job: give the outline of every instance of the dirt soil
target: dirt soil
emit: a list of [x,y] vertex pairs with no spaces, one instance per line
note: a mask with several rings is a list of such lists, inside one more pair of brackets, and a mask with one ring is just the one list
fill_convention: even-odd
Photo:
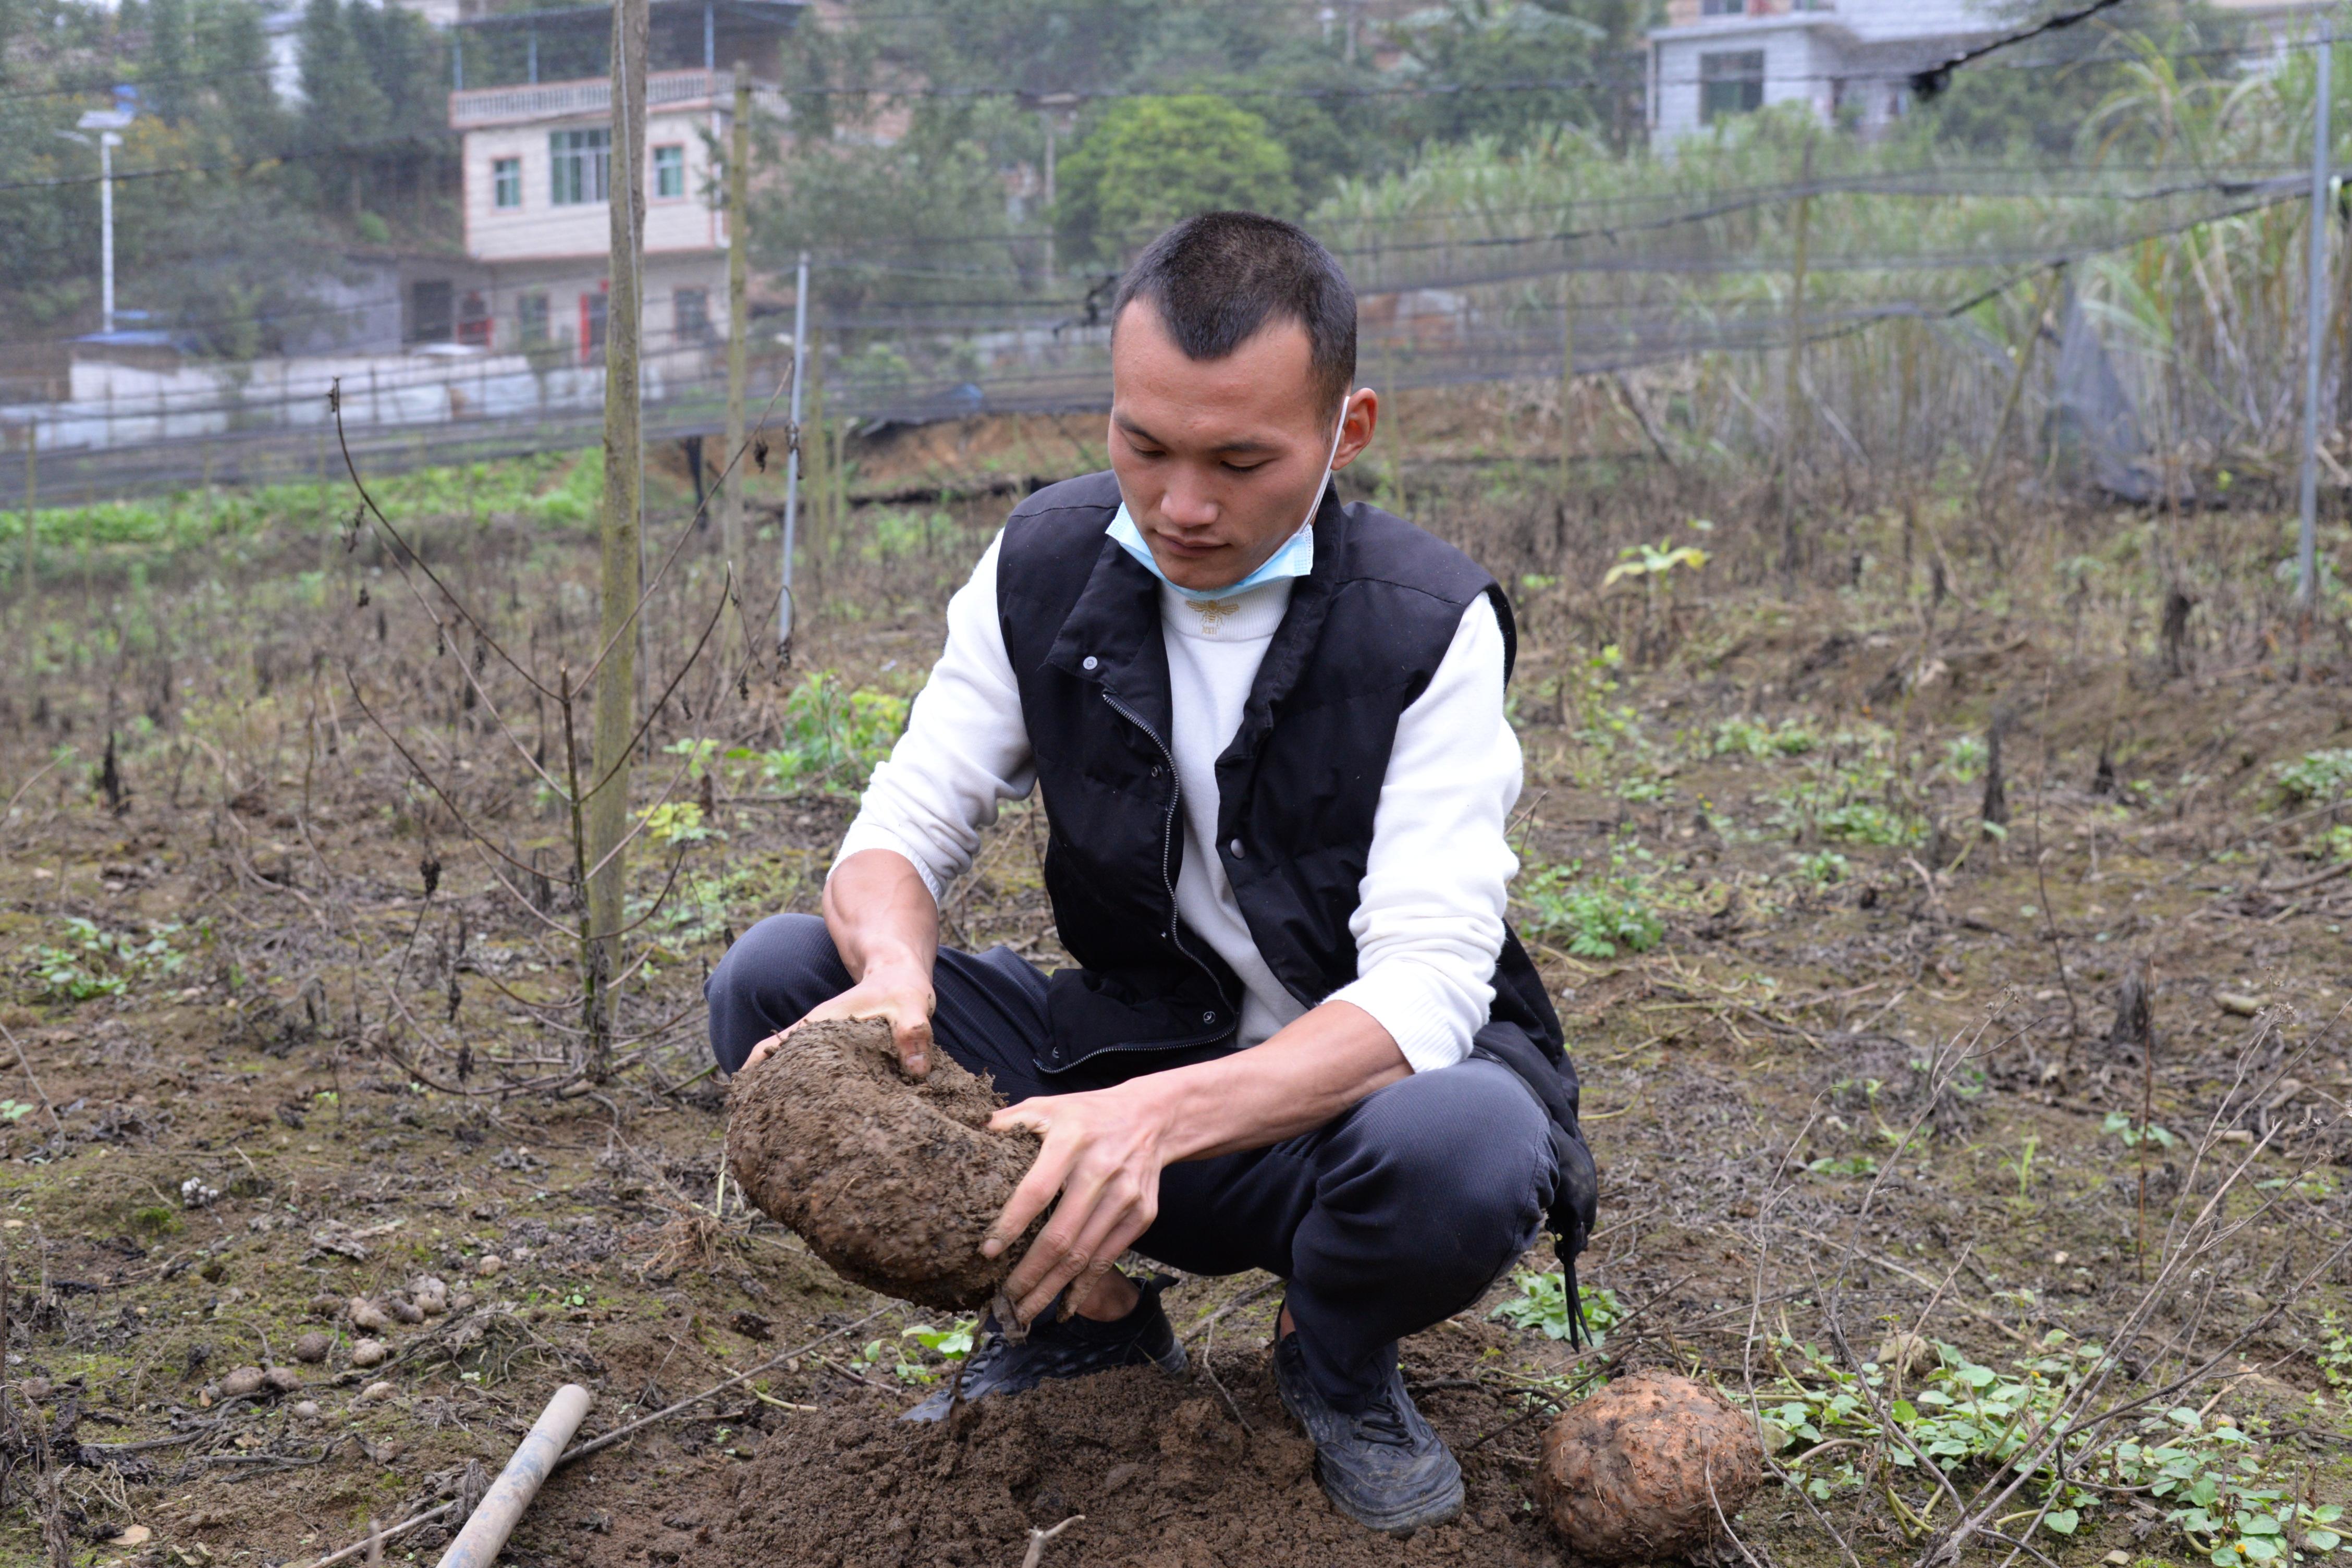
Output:
[[1228,1350],[1210,1367],[1178,1379],[1147,1368],[1129,1369],[969,1406],[955,1429],[896,1420],[903,1401],[864,1399],[785,1426],[712,1498],[682,1560],[724,1568],[850,1568],[1018,1563],[1033,1531],[1084,1515],[1046,1549],[1045,1561],[1117,1568],[1240,1568],[1241,1564],[1311,1563],[1336,1568],[1465,1561],[1505,1566],[1559,1563],[1558,1550],[1527,1506],[1523,1475],[1538,1430],[1471,1374],[1505,1353],[1507,1336],[1490,1329],[1449,1326],[1410,1341],[1401,1352],[1408,1381],[1434,1426],[1464,1457],[1467,1502],[1461,1521],[1401,1542],[1369,1533],[1329,1507],[1312,1474],[1313,1450],[1281,1407],[1266,1352]]
[[[2062,1568],[2211,1561],[2269,1489],[2333,1506],[2352,1498],[2352,1058],[2339,1020],[2352,989],[2352,634],[2333,607],[2306,640],[2277,612],[2276,516],[1985,509],[1928,489],[1819,510],[1799,581],[1781,587],[1779,511],[1593,465],[1556,506],[1540,411],[1485,392],[1403,400],[1417,451],[1405,510],[1470,548],[1511,586],[1522,631],[1512,710],[1527,762],[1513,912],[1569,1029],[1603,1196],[1581,1278],[1608,1320],[1600,1351],[1571,1352],[1534,1309],[1549,1248],[1403,1352],[1418,1398],[1469,1469],[1470,1515],[1403,1544],[1356,1534],[1321,1503],[1264,1380],[1276,1294],[1264,1277],[1184,1280],[1170,1308],[1201,1372],[1046,1391],[976,1415],[959,1440],[889,1422],[943,1379],[959,1316],[862,1289],[721,1182],[726,1093],[709,1075],[698,984],[738,933],[768,913],[814,910],[860,774],[939,651],[940,614],[1008,504],[958,463],[1001,449],[1003,475],[1070,473],[1096,458],[1047,422],[928,433],[896,475],[877,456],[857,487],[948,498],[871,504],[806,535],[805,626],[793,668],[665,684],[703,631],[722,575],[695,533],[646,616],[647,692],[668,690],[632,801],[695,802],[695,831],[632,857],[630,951],[612,1073],[582,1070],[573,905],[529,873],[573,853],[537,770],[562,758],[561,720],[470,629],[425,616],[390,552],[292,515],[163,564],[96,550],[41,589],[27,679],[0,653],[0,1214],[6,1404],[0,1405],[0,1568],[290,1568],[444,1503],[473,1463],[496,1470],[557,1385],[590,1387],[589,1436],[716,1392],[552,1479],[509,1550],[521,1568],[1020,1561],[1027,1530],[1084,1512],[1045,1563],[1546,1562],[1531,1508],[1539,1424],[1602,1378],[1671,1367],[1764,1409],[1774,1473],[1738,1520],[1742,1545],[1771,1568],[1878,1568],[1929,1554],[1957,1510],[1855,1411],[1851,1380],[1901,1335],[1926,1341],[1915,1378],[1982,1374],[2039,1399],[2087,1345],[2113,1346],[2118,1431],[2168,1425],[2237,1499],[2220,1524],[2143,1483],[2089,1477],[2060,1531],[2023,1496],[1990,1516]],[[453,505],[410,537],[518,659],[549,676],[593,658],[593,537]],[[1039,873],[1046,810],[1010,802],[940,909],[948,944],[1061,961]],[[474,1305],[381,1331],[386,1359],[360,1365],[348,1301],[391,1299],[430,1274]],[[1706,568],[1601,585],[1619,550],[1708,516]],[[1957,1491],[1999,1490],[2000,1430],[1958,1438]],[[394,1533],[386,1561],[431,1563],[446,1531],[435,1522]],[[688,502],[656,484],[648,541],[680,537]],[[282,1366],[299,1386],[227,1397],[225,1373]]]
[[845,1020],[809,1026],[795,1031],[770,1058],[732,1082],[727,1133],[729,1168],[752,1204],[798,1234],[837,1273],[861,1286],[923,1306],[961,1310],[986,1306],[1025,1248],[1016,1246],[992,1259],[981,1255],[980,1245],[1035,1156],[1039,1140],[1025,1131],[991,1133],[985,1124],[1003,1101],[989,1083],[941,1054],[919,1084],[903,1075],[887,1023]]

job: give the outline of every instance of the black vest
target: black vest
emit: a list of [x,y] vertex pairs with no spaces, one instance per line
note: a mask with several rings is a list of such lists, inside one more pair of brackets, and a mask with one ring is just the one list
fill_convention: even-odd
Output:
[[[1006,524],[998,569],[998,610],[1050,823],[1045,876],[1061,942],[1082,967],[1052,975],[1043,1070],[1119,1078],[1232,1050],[1244,988],[1228,966],[1177,918],[1174,895],[1185,839],[1171,742],[1172,710],[1158,579],[1106,535],[1120,500],[1113,475],[1099,472],[1049,487],[1019,506]],[[1315,556],[1267,648],[1233,742],[1217,761],[1219,853],[1243,916],[1267,966],[1301,1005],[1312,1007],[1358,976],[1351,930],[1399,717],[1433,679],[1471,602],[1490,598],[1506,638],[1507,675],[1517,647],[1511,608],[1493,577],[1456,550],[1387,512],[1327,495],[1315,519]],[[1594,1218],[1598,1183],[1577,1121],[1578,1084],[1549,997],[1522,945],[1507,927],[1490,1016],[1473,1047],[1523,1077],[1549,1112],[1563,1179],[1550,1218],[1564,1262],[1580,1250]]]

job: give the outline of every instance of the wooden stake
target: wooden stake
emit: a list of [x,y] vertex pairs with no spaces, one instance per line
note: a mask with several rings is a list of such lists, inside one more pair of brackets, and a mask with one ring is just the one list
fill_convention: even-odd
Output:
[[1815,141],[1810,133],[1805,143],[1801,175],[1801,189],[1795,219],[1790,317],[1790,338],[1785,384],[1783,446],[1779,500],[1782,523],[1782,570],[1784,595],[1793,596],[1799,549],[1793,488],[1794,469],[1801,450],[1806,408],[1801,390],[1810,219]]
[[729,254],[728,378],[722,489],[719,499],[723,552],[740,594],[747,558],[744,546],[742,493],[750,470],[745,450],[748,367],[748,247],[749,213],[748,174],[751,102],[748,63],[740,59],[734,63],[734,98],[727,178]]
[[593,693],[593,773],[584,811],[590,867],[589,921],[593,944],[586,998],[586,1068],[593,1082],[610,1075],[611,1010],[610,978],[619,973],[619,933],[624,924],[631,746],[634,729],[636,624],[641,595],[642,437],[640,371],[642,331],[641,263],[644,218],[644,153],[648,0],[617,0],[614,12],[612,100],[614,111],[604,447],[604,464],[601,551],[600,657]]

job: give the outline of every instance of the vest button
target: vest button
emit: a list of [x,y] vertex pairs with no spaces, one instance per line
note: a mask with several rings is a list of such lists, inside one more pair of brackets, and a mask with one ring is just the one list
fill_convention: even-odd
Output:
[[1216,1020],[1216,1014],[1213,1011],[1203,1012],[1202,1022],[1205,1024],[1213,1024]]
[[1229,853],[1237,859],[1245,858],[1245,851],[1242,840],[1235,837],[1229,844]]
[[1082,662],[1082,668],[1089,672],[1098,668],[1098,658],[1094,656],[1087,656]]
[[1156,778],[1160,776],[1162,773],[1162,766],[1155,763],[1150,769],[1150,776]]

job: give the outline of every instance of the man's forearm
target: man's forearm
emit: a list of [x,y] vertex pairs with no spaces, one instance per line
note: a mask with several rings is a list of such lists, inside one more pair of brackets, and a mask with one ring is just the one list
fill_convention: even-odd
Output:
[[835,866],[824,889],[823,906],[827,927],[842,962],[855,982],[865,982],[879,971],[920,975],[927,985],[935,965],[939,937],[938,910],[930,893],[912,864],[903,855],[877,848],[852,855]]
[[1389,1031],[1367,1012],[1347,1002],[1328,1002],[1311,1010],[1258,1046],[1212,1061],[1129,1080],[1132,1091],[1160,1099],[1167,1119],[1161,1152],[1171,1163],[1269,1146],[1318,1127],[1376,1090],[1412,1076],[1412,1069]]

